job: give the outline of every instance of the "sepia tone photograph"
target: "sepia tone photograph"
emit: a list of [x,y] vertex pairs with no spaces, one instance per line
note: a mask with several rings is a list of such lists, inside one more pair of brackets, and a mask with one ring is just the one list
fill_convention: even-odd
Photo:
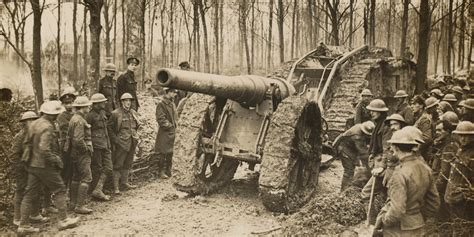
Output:
[[0,236],[386,236],[474,236],[474,0],[0,0]]

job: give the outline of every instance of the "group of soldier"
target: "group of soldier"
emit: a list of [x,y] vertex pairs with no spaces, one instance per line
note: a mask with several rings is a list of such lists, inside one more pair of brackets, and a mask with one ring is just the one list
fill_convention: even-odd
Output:
[[[139,64],[138,58],[129,58],[127,70],[115,80],[116,66],[110,63],[104,66],[105,76],[100,80],[97,92],[90,97],[78,95],[73,87],[65,88],[59,99],[47,101],[40,106],[39,115],[32,111],[25,112],[20,119],[23,128],[14,137],[12,156],[15,163],[16,188],[14,206],[14,222],[18,227],[18,233],[34,233],[40,231],[30,223],[43,223],[49,221],[48,214],[57,213],[59,218],[58,229],[74,228],[79,222],[79,218],[69,216],[68,212],[79,214],[89,214],[93,212],[86,204],[89,197],[101,201],[109,201],[112,197],[104,193],[104,185],[110,177],[112,181],[112,194],[119,195],[123,191],[135,188],[129,181],[135,151],[139,141],[138,130],[140,123],[137,111],[139,107],[137,96],[137,88],[134,73]],[[168,178],[171,174],[171,162],[177,114],[173,98],[177,95],[174,90],[164,88],[164,94],[157,102],[156,117],[159,127],[153,156],[158,160],[160,178]]]
[[425,220],[432,218],[439,221],[448,221],[460,218],[469,221],[474,221],[474,203],[472,194],[474,179],[474,102],[473,95],[468,86],[462,87],[453,83],[448,85],[444,80],[440,80],[434,89],[410,98],[406,91],[402,90],[397,91],[394,96],[394,106],[388,107],[383,99],[374,99],[370,90],[364,89],[361,94],[361,100],[357,105],[353,125],[333,142],[337,156],[341,159],[344,170],[341,186],[342,191],[353,185],[362,187],[361,196],[363,200],[372,204],[373,195],[380,193],[388,200],[380,213],[369,213],[369,219],[375,226],[375,233],[391,236],[421,236],[424,232]]

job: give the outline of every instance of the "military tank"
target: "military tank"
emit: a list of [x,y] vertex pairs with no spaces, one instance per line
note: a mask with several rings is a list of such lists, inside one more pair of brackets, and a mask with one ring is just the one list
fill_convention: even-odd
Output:
[[[350,60],[360,61],[361,55],[368,54],[369,48],[365,46],[352,50],[348,50],[338,47],[330,48],[322,44],[318,48],[298,59],[286,64],[287,68],[266,77],[252,75],[236,76],[225,76],[165,68],[158,71],[156,79],[158,85],[195,93],[187,100],[178,122],[174,151],[174,168],[175,186],[177,190],[193,194],[209,194],[219,189],[232,180],[240,163],[248,163],[250,170],[260,163],[258,185],[264,206],[271,211],[288,213],[296,210],[310,199],[315,192],[318,181],[323,151],[330,153],[331,130],[338,132],[339,121],[331,113],[339,113],[331,105],[338,102],[338,92],[346,87],[339,85],[346,83],[342,71],[347,70]],[[371,84],[363,82],[358,82],[361,90]],[[352,107],[352,101],[348,98],[341,103]],[[348,117],[349,113],[340,114],[343,118]],[[326,115],[321,114],[326,110]]]

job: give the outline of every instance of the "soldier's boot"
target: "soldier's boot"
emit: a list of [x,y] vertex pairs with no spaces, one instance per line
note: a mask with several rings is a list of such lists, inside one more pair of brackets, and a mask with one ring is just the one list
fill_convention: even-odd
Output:
[[121,185],[125,190],[134,189],[136,188],[136,186],[129,183],[129,169],[124,169],[122,170],[121,171]]
[[81,183],[79,186],[77,193],[77,203],[75,209],[74,208],[75,213],[80,214],[91,214],[92,212],[92,210],[86,207],[86,203],[87,193],[89,186],[87,183]]
[[72,181],[70,186],[69,193],[69,204],[68,209],[72,211],[73,210],[75,209],[77,203],[77,199],[78,191],[80,183],[76,181]]
[[170,176],[166,175],[166,160],[165,156],[161,156],[159,159],[159,168],[158,166],[159,172],[159,178],[162,179],[168,179],[169,177]]
[[341,190],[340,190],[341,192],[348,188],[350,186],[351,186],[352,181],[353,180],[346,175],[344,173],[342,178],[341,185]]
[[93,197],[99,200],[104,201],[110,201],[110,196],[104,194],[103,191],[103,186],[105,181],[107,177],[105,174],[101,174],[98,181],[96,186],[91,195]]
[[[69,217],[68,218],[67,209],[67,197],[66,193],[62,193],[60,192],[55,195],[55,203],[57,206],[59,211],[58,214],[59,221],[58,224],[58,229],[61,230],[69,228],[72,228],[77,226],[80,220],[79,216],[75,218]],[[76,190],[77,192],[77,187]]]
[[167,154],[165,159],[166,164],[165,167],[165,173],[168,177],[172,177],[172,171],[171,173],[172,167],[172,156],[171,154]]
[[25,226],[20,225],[17,230],[17,234],[20,236],[30,234],[37,233],[41,230],[40,229],[32,226],[28,226],[24,225]]
[[121,176],[121,175],[120,171],[116,170],[114,170],[113,173],[113,190],[115,191],[113,191],[115,195],[120,195],[121,193],[120,194],[119,184]]
[[64,219],[63,219],[58,222],[58,228],[59,230],[63,230],[65,229],[77,227],[79,224],[80,218],[78,217],[68,217]]

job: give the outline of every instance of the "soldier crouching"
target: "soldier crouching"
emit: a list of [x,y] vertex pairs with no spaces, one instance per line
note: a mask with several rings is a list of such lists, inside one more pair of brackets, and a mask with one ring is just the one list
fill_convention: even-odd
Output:
[[76,108],[76,112],[69,122],[68,135],[70,139],[71,154],[73,165],[73,173],[71,185],[71,207],[74,207],[74,211],[78,214],[88,214],[92,213],[92,210],[86,207],[87,191],[88,193],[89,186],[92,180],[91,167],[91,159],[93,150],[91,138],[91,127],[85,119],[89,110],[90,103],[86,96],[78,96],[72,105]]
[[107,177],[111,177],[113,168],[111,154],[111,147],[107,127],[106,102],[107,100],[103,94],[98,93],[91,96],[92,108],[87,117],[87,121],[91,126],[91,131],[93,151],[91,167],[92,175],[92,183],[91,187],[93,190],[91,196],[99,200],[106,201],[110,201],[110,196],[103,194],[103,187]]
[[108,130],[113,150],[113,178],[114,194],[120,194],[120,185],[125,189],[135,188],[134,185],[129,184],[129,173],[132,165],[136,147],[138,143],[138,139],[137,130],[139,126],[138,117],[135,110],[131,108],[133,99],[132,95],[128,93],[124,93],[121,97],[121,107],[113,111],[108,122]]

